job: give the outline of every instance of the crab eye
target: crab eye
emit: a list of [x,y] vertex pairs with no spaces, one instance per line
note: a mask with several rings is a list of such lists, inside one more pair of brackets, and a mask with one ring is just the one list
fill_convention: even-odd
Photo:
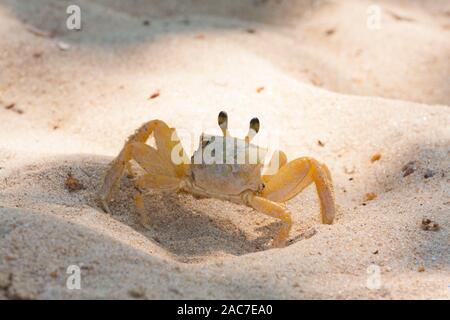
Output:
[[255,117],[256,118],[251,119],[250,124],[249,130],[247,135],[245,138],[246,141],[249,142],[252,140],[254,136],[258,133],[260,128],[260,124],[259,119]]
[[221,111],[218,116],[218,123],[221,128],[224,126],[226,127],[227,125],[228,116],[226,112],[225,111]]
[[257,133],[259,132],[260,124],[259,120],[256,116],[255,118],[251,119],[250,124],[250,129],[252,129]]
[[218,123],[224,135],[226,135],[228,122],[228,116],[226,112],[225,111],[221,111],[218,116]]

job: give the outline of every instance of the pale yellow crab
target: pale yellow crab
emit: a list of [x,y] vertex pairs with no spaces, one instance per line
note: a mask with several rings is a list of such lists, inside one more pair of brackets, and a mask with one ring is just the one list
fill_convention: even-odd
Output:
[[[232,138],[227,129],[228,119],[227,114],[221,111],[217,120],[224,136],[201,135],[199,147],[189,161],[173,128],[171,128],[161,120],[153,120],[146,123],[130,136],[119,154],[112,162],[106,173],[99,194],[99,199],[104,210],[110,212],[108,205],[112,192],[126,169],[134,176],[130,163],[133,159],[146,173],[134,179],[138,190],[134,200],[143,225],[150,228],[148,214],[145,212],[141,190],[156,189],[171,192],[186,192],[198,197],[211,197],[249,206],[267,215],[280,219],[283,223],[278,234],[273,238],[273,246],[278,247],[285,246],[292,224],[291,216],[284,203],[295,196],[314,181],[320,201],[322,223],[332,224],[335,214],[335,203],[331,175],[326,165],[312,158],[302,157],[288,162],[285,154],[281,151],[274,152],[270,164],[276,164],[276,173],[269,175],[262,173],[265,149],[250,143],[251,140],[259,130],[259,121],[256,117],[251,120],[249,132],[245,139]],[[156,148],[145,143],[152,133],[154,136]],[[256,151],[257,157],[251,163],[249,153]]]

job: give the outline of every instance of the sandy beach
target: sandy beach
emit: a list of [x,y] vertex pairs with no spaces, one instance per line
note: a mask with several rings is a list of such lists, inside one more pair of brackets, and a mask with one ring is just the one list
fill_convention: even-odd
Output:
[[[137,0],[131,5],[118,0],[39,0],[0,0],[0,299],[450,299],[450,2],[426,0],[335,1],[279,0],[212,1],[202,0],[176,1]],[[338,214],[333,225],[320,224],[318,198],[313,185],[287,203],[294,222],[287,247],[274,250],[270,244],[281,223],[248,207],[214,199],[196,199],[190,195],[149,192],[144,199],[152,229],[142,227],[133,204],[134,182],[125,174],[111,204],[111,215],[101,210],[96,200],[103,174],[130,134],[144,122],[158,118],[180,131],[183,145],[191,155],[202,132],[220,134],[216,116],[222,109],[228,112],[230,133],[244,138],[251,118],[257,116],[261,121],[260,140],[271,137],[290,159],[307,155],[327,164],[333,176]],[[82,29],[78,31],[66,28],[66,8],[73,3],[81,8]],[[68,266],[81,267],[81,289],[71,290],[67,288]],[[66,180],[69,175],[79,181],[79,190],[69,190]]]

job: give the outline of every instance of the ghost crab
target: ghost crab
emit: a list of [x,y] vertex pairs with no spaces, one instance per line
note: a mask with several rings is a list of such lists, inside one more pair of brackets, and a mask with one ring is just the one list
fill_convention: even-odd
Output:
[[[99,194],[99,199],[102,207],[106,212],[110,212],[108,205],[113,191],[125,170],[135,177],[130,161],[134,160],[145,171],[144,175],[135,178],[137,192],[134,198],[137,211],[141,218],[141,224],[150,229],[150,223],[143,204],[142,190],[157,189],[168,192],[186,192],[198,197],[206,197],[215,198],[249,206],[260,212],[281,220],[282,226],[273,240],[273,247],[284,247],[292,225],[291,216],[284,203],[298,194],[310,184],[315,183],[320,202],[322,223],[332,224],[335,214],[335,201],[330,171],[325,165],[312,158],[302,157],[288,162],[285,154],[281,151],[275,151],[268,166],[275,164],[276,173],[270,175],[262,173],[263,159],[259,155],[262,148],[250,142],[259,130],[259,119],[253,118],[250,122],[250,127],[245,140],[231,137],[227,128],[228,116],[223,110],[218,117],[218,123],[222,131],[223,136],[201,135],[199,146],[189,161],[174,130],[160,120],[153,120],[146,123],[130,136],[119,154],[112,162],[104,177]],[[223,151],[220,157],[214,157],[213,161],[207,161],[206,153],[208,148],[214,142],[221,147],[213,152]],[[257,150],[256,162],[250,164],[248,155],[251,150]],[[155,141],[156,148],[145,143],[153,133]],[[234,161],[243,155],[247,154],[244,163],[238,164]],[[230,164],[229,157],[235,162]],[[214,161],[220,159],[227,161]]]

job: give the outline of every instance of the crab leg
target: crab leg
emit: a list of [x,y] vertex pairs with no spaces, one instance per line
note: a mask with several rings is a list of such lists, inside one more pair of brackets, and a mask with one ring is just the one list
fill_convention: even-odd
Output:
[[325,164],[321,164],[316,160],[311,158],[301,157],[288,163],[281,168],[278,173],[271,177],[269,181],[265,184],[265,187],[261,194],[263,197],[276,202],[284,202],[294,197],[313,182],[315,183],[321,206],[321,219],[322,223],[329,224],[333,222],[335,214],[335,200],[330,171]]
[[175,192],[180,188],[182,180],[178,178],[169,176],[159,175],[155,175],[150,173],[142,176],[137,179],[135,184],[138,189],[134,197],[134,201],[137,212],[139,215],[141,224],[146,228],[149,229],[151,225],[150,220],[148,214],[145,209],[144,202],[141,190],[144,189],[155,189],[162,190],[168,192]]
[[[154,120],[145,124],[129,137],[122,150],[116,158],[112,162],[110,167],[107,171],[99,192],[99,198],[102,206],[105,211],[110,212],[108,205],[113,190],[117,185],[125,169],[131,170],[131,167],[128,162],[133,159],[147,172],[151,174],[175,177],[182,177],[186,169],[186,162],[176,165],[171,160],[171,154],[174,147],[176,147],[179,141],[174,133],[174,129],[170,128],[163,122],[159,120]],[[157,149],[155,149],[145,144],[145,142],[153,132]],[[184,160],[186,155],[181,147],[180,155]]]
[[148,215],[145,211],[144,201],[143,198],[142,193],[138,190],[134,196],[134,201],[137,213],[139,214],[140,221],[141,225],[148,229],[150,229],[151,225],[151,222]]
[[260,212],[278,219],[282,220],[283,224],[279,232],[275,237],[273,241],[273,247],[282,247],[284,246],[289,235],[290,230],[292,226],[292,220],[289,211],[281,205],[277,203],[259,196],[249,196],[248,204],[255,209]]

